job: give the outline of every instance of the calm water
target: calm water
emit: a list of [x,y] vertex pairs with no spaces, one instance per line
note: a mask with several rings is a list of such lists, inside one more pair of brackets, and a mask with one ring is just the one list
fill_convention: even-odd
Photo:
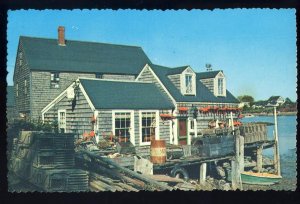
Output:
[[[296,139],[297,129],[296,124],[297,126],[296,116],[280,116],[277,118],[278,122],[279,150],[280,153],[281,169],[282,176],[283,178],[280,183],[270,186],[271,187],[263,190],[267,190],[271,189],[276,190],[295,190],[297,185],[297,177],[296,158],[297,160],[296,153]],[[244,118],[241,122],[270,122],[274,123],[274,116],[257,116],[252,118]],[[263,154],[268,157],[272,158],[273,154],[273,148],[264,150]],[[269,139],[274,139],[273,134],[274,126],[268,126],[268,135]]]
[[[289,150],[296,148],[296,129],[297,131],[296,124],[297,126],[296,116],[277,116],[278,126],[279,146],[279,150],[280,154],[286,154],[290,152]],[[244,118],[243,117],[242,122],[270,122],[274,123],[274,117],[272,116],[255,116],[257,117],[249,118]],[[273,132],[274,128],[274,124],[273,126],[268,126],[268,138],[270,139],[274,139]],[[273,149],[272,148],[264,150],[264,154],[267,155],[273,154]]]

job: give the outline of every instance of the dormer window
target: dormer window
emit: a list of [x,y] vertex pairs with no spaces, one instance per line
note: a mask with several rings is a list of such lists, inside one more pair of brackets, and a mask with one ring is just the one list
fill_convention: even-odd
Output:
[[218,78],[218,95],[223,95],[223,85],[224,81],[223,83],[223,78]]
[[196,75],[193,70],[189,67],[187,67],[181,74],[181,89],[181,93],[184,95],[195,95],[196,93]]
[[192,87],[193,89],[192,85],[193,87],[192,82],[192,75],[187,74],[186,76],[185,74],[185,93],[188,94],[192,94],[193,90]]
[[219,72],[216,76],[214,80],[214,95],[217,96],[221,96],[226,97],[226,82],[225,75],[221,72]]

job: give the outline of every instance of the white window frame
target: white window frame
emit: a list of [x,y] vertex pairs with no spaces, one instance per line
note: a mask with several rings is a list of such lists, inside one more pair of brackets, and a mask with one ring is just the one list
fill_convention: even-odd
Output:
[[[188,67],[188,68],[181,73],[180,78],[181,84],[180,82],[181,87],[180,90],[181,88],[181,93],[184,95],[196,95],[196,75],[191,68]],[[186,80],[187,78],[185,77],[190,76],[191,76],[191,82],[190,84],[191,88],[191,92],[187,92]]]
[[[189,117],[188,122],[188,137],[190,137],[190,133],[194,133],[193,137],[197,137],[197,120],[193,118],[191,120]],[[192,143],[191,142],[191,138],[188,138],[188,144]],[[192,123],[193,125],[193,130],[191,127]]]
[[[68,132],[67,131],[67,124],[66,126],[67,120],[67,114],[66,109],[61,109],[59,110],[58,111],[58,129],[60,133],[62,128],[63,130],[64,128],[64,133]],[[66,114],[65,115],[64,121],[65,119],[64,124],[65,125],[61,126],[61,121],[60,114],[62,113]]]
[[58,72],[51,72],[50,75],[50,88],[52,89],[56,89],[60,88],[59,82],[60,80],[60,75],[59,77],[60,73]]
[[132,144],[135,145],[135,129],[134,122],[135,124],[134,117],[134,110],[113,110],[112,113],[112,131],[115,136],[115,114],[118,113],[130,113],[130,129],[129,131],[130,137],[129,139]]
[[27,80],[25,78],[24,83],[24,94],[27,95]]
[[[217,96],[222,96],[226,97],[226,80],[225,76],[222,72],[218,72],[220,73],[214,78],[214,95]],[[219,93],[219,79],[222,79],[223,81],[222,89],[222,93]]]
[[217,86],[218,94],[219,95],[224,95],[224,78],[219,77],[217,80],[219,80],[217,82],[218,86],[217,84],[218,88]]
[[151,144],[150,140],[149,142],[143,142],[142,139],[142,113],[152,112],[155,113],[155,118],[156,122],[155,127],[155,138],[156,140],[160,139],[159,122],[160,119],[159,114],[159,110],[140,110],[139,113],[139,142],[141,146],[145,145],[149,145]]

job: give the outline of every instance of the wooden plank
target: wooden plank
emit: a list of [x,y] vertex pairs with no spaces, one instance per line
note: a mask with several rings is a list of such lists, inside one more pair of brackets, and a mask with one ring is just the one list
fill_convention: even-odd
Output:
[[156,174],[158,175],[144,175],[147,177],[154,180],[164,182],[178,183],[182,183],[185,181],[179,178],[174,178],[166,175],[162,175]]
[[[137,173],[121,166],[118,164],[107,158],[101,157],[101,156],[91,152],[84,150],[80,150],[80,152],[90,157],[90,158],[97,159],[97,160],[105,165],[109,165],[119,170],[118,171],[122,172],[131,177],[141,180],[146,183],[148,183],[159,189],[164,190],[172,190],[173,188],[167,185],[163,184],[151,179],[144,177],[144,176]],[[94,162],[96,161],[95,159]]]

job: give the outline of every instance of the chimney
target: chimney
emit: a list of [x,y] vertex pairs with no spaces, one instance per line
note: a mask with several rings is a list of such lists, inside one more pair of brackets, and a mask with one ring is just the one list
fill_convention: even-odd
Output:
[[63,26],[59,26],[58,29],[58,44],[61,46],[65,46],[65,28]]

